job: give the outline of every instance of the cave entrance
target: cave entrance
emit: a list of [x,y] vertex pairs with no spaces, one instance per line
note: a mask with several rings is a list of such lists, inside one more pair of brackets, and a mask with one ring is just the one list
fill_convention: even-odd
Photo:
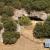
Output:
[[[31,19],[30,20],[40,21],[44,21],[42,19],[37,16],[27,16]],[[20,19],[22,17],[17,17]]]
[[40,18],[38,18],[38,16],[29,16],[30,20],[40,21],[44,21]]

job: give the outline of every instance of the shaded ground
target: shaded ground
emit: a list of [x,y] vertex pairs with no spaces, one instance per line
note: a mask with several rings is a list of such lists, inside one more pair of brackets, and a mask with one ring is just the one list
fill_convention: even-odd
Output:
[[45,48],[44,48],[42,40],[36,39],[33,37],[32,32],[35,25],[34,21],[32,21],[33,23],[33,25],[29,27],[29,26],[21,30],[21,35],[20,39],[15,43],[17,44],[9,45],[4,45],[4,44],[0,42],[0,50],[50,50]]

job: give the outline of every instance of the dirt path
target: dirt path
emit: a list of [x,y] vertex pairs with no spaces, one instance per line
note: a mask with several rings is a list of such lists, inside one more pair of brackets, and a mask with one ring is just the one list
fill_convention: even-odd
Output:
[[26,38],[22,36],[21,36],[19,40],[18,40],[16,44],[12,45],[5,45],[1,43],[0,44],[0,50],[48,50],[42,47],[44,46],[40,43],[37,43],[33,42]]

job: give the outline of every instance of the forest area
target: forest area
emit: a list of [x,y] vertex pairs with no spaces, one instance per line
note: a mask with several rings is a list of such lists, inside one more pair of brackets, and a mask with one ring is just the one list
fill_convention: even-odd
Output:
[[10,7],[18,9],[24,8],[28,13],[33,10],[42,11],[42,10],[48,13],[50,13],[50,0],[0,0],[0,13],[1,15],[3,10],[1,9],[5,9],[5,6],[8,6],[6,8],[9,6]]

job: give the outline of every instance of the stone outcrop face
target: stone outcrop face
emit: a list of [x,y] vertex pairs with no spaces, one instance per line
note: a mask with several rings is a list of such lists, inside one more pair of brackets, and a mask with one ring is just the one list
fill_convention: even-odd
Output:
[[24,16],[28,16],[27,12],[23,9],[19,10],[20,9],[16,9],[14,12],[14,14],[13,19],[18,20],[18,17],[20,17],[24,15]]
[[29,13],[31,14],[28,14],[24,9],[18,10],[17,8],[14,12],[14,14],[13,19],[18,20],[18,17],[20,17],[24,15],[25,16],[29,16],[27,17],[32,16],[32,17],[36,16],[41,19],[44,20],[48,19],[47,18],[47,14],[43,11],[33,11]]
[[48,19],[47,18],[47,14],[43,11],[34,11],[30,13],[30,16],[36,16],[41,19],[44,20]]

